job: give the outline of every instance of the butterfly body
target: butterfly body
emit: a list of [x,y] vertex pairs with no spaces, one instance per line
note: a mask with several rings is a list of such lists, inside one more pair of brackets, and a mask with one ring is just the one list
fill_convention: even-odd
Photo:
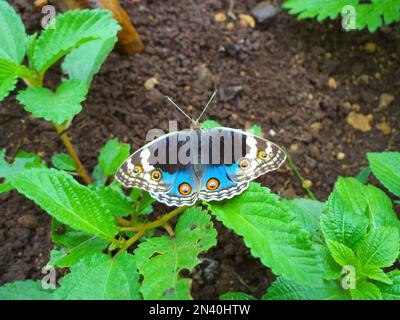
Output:
[[193,204],[199,199],[208,201],[228,199],[246,190],[250,182],[265,173],[279,168],[285,160],[285,154],[278,146],[269,141],[240,130],[222,127],[209,129],[199,129],[179,131],[162,136],[146,145],[134,153],[121,166],[116,174],[116,178],[126,187],[136,187],[146,190],[157,200],[171,206],[188,206]]

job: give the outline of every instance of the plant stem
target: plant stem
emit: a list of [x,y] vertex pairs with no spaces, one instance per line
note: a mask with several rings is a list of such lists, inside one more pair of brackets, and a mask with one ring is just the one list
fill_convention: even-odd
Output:
[[55,123],[53,123],[54,126],[66,148],[68,152],[71,156],[75,162],[77,167],[77,171],[87,185],[93,184],[92,183],[92,181],[89,175],[80,160],[75,151],[67,134],[64,129],[66,129],[64,127],[59,125]]
[[295,164],[292,158],[286,149],[287,148],[283,148],[284,151],[287,157],[288,162],[290,166],[300,180],[302,185],[303,189],[305,189],[310,199],[314,200],[318,200],[317,199],[311,190],[307,185],[305,182],[305,180],[301,174],[299,170]]
[[166,222],[163,226],[164,228],[171,237],[175,236],[175,232],[174,231],[168,222]]
[[156,220],[150,223],[140,225],[126,228],[119,228],[120,231],[138,231],[134,236],[127,240],[126,241],[125,243],[117,253],[114,257],[114,258],[120,254],[125,251],[139,239],[147,230],[156,228],[162,226],[164,226],[169,220],[183,212],[188,208],[186,207],[180,207],[176,209]]

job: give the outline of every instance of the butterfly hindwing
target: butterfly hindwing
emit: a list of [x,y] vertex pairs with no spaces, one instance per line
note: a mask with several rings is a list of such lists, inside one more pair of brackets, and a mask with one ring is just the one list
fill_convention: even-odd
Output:
[[228,166],[224,165],[207,165],[203,167],[200,194],[200,198],[205,201],[219,200],[231,198],[236,195],[241,193],[248,188],[248,182],[235,182],[229,177],[228,173],[232,167],[232,165]]

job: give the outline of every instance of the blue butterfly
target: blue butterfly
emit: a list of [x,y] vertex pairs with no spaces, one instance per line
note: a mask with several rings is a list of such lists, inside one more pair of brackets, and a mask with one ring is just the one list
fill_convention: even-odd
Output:
[[[248,188],[249,182],[266,173],[277,169],[283,164],[286,158],[285,153],[276,144],[244,131],[222,127],[207,129],[199,128],[198,121],[216,93],[212,97],[200,116],[196,121],[191,120],[195,125],[194,129],[173,132],[162,136],[147,144],[135,152],[121,165],[116,174],[116,179],[126,187],[137,187],[149,192],[152,197],[169,206],[191,206],[199,199],[206,201],[229,199],[241,193]],[[174,105],[189,118],[174,102]]]

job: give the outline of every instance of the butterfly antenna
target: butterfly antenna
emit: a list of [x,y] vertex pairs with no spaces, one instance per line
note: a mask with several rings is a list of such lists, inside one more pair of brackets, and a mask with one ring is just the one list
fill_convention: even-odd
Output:
[[213,94],[209,100],[205,107],[198,118],[197,117],[196,123],[198,123],[200,119],[206,111],[208,107],[213,100],[217,92],[217,90],[215,90]]
[[166,96],[166,97],[170,103],[171,103],[184,115],[194,124],[196,124],[196,122],[187,114],[182,110],[183,109],[179,107],[170,97]]

